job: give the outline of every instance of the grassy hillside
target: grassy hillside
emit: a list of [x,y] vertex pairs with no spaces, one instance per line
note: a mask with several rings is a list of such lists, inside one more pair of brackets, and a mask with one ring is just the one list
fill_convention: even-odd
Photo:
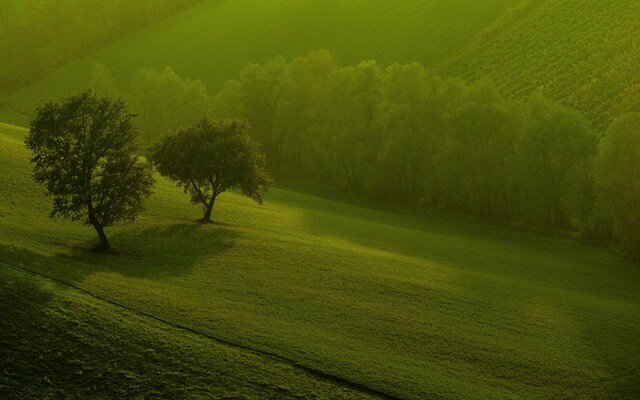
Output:
[[[283,187],[275,188],[260,207],[232,192],[221,196],[214,211],[218,224],[203,226],[194,222],[200,215],[180,190],[160,180],[148,209],[135,224],[108,230],[121,256],[105,256],[88,252],[95,234],[88,228],[47,218],[48,202],[29,178],[28,155],[22,144],[25,131],[2,125],[0,139],[0,188],[0,258],[5,263],[52,276],[103,298],[211,336],[292,359],[304,365],[406,399],[445,398],[635,398],[639,397],[640,269],[611,252],[575,243],[466,222],[437,214],[418,214],[369,204],[322,189],[318,193]],[[125,321],[127,336],[148,335],[145,322]],[[170,331],[170,342],[190,347],[191,336]],[[111,318],[98,309],[94,322],[112,330]],[[307,387],[296,377],[284,377],[280,384]],[[3,270],[4,279],[28,280]],[[206,356],[194,354],[197,362]]]
[[530,0],[531,7],[523,8],[523,13],[513,13],[511,18],[503,19],[485,33],[463,56],[443,65],[439,70],[447,75],[458,76],[471,80],[487,77],[495,81],[506,94],[519,98],[538,90],[548,98],[580,111],[602,129],[613,119],[626,111],[640,111],[640,75],[637,70],[640,63],[640,2],[633,0]]
[[230,399],[297,399],[304,398],[347,399],[374,399],[378,397],[311,375],[304,371],[260,354],[232,347],[105,302],[51,280],[9,267],[0,260],[0,309],[3,317],[0,323],[0,365],[3,369],[0,379],[0,396],[4,399],[113,399],[117,398]]
[[520,4],[523,0],[486,0],[471,2],[464,0],[404,0],[389,2],[360,0],[338,1],[313,0],[309,1],[287,0],[209,0],[150,28],[132,35],[63,68],[41,82],[19,92],[15,99],[15,107],[27,113],[41,100],[78,91],[88,85],[93,64],[99,62],[107,66],[121,82],[128,82],[138,68],[172,66],[180,76],[202,79],[212,91],[217,91],[225,80],[234,77],[247,63],[264,61],[278,55],[289,57],[305,54],[310,50],[324,48],[330,50],[343,63],[356,63],[364,59],[376,59],[383,65],[398,62],[418,61],[430,67],[464,47],[477,32],[487,27],[508,9]]

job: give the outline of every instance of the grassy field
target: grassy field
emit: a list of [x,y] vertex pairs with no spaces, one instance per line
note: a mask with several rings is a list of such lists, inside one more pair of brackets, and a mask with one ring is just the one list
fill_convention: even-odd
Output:
[[29,113],[40,101],[81,90],[89,86],[91,69],[96,62],[106,65],[127,91],[132,75],[140,68],[163,68],[171,65],[180,76],[202,79],[214,94],[225,80],[236,77],[239,71],[250,62],[263,62],[278,55],[289,58],[305,54],[311,50],[327,48],[344,64],[354,64],[366,59],[376,59],[382,66],[397,62],[419,61],[429,67],[463,48],[477,33],[491,24],[508,9],[519,4],[524,0],[484,0],[472,2],[465,0],[399,0],[391,2],[360,0],[315,0],[309,1],[287,0],[209,0],[147,29],[133,34],[62,68],[42,81],[20,91],[13,96],[14,107],[24,113]]
[[305,398],[328,399],[375,399],[380,397],[314,375],[271,357],[227,345],[122,308],[50,280],[9,267],[0,260],[0,311],[3,318],[0,322],[0,358],[3,369],[0,379],[0,396],[4,399],[132,399],[136,398],[207,399],[296,399]]
[[[640,268],[612,252],[569,241],[516,232],[435,213],[418,213],[375,205],[328,190],[276,185],[261,207],[234,193],[223,194],[214,213],[217,224],[198,225],[201,209],[191,206],[181,190],[160,179],[148,208],[136,223],[107,230],[121,256],[104,256],[87,251],[96,239],[89,228],[47,218],[49,205],[40,188],[31,182],[27,151],[22,146],[25,130],[0,124],[0,259],[3,263],[53,277],[106,300],[225,341],[291,359],[307,367],[405,399],[446,398],[640,398]],[[234,380],[229,390],[239,398],[250,397],[262,387],[252,384],[250,368],[281,371],[265,384],[265,394],[282,386],[305,399],[320,393],[343,393],[345,397],[367,394],[304,374],[256,354],[246,354],[148,319],[86,298],[86,294],[0,266],[2,296],[16,302],[13,321],[21,321],[31,313],[50,327],[34,334],[33,346],[44,351],[49,341],[74,351],[94,341],[108,347],[88,364],[88,379],[60,377],[62,369],[75,373],[68,362],[53,363],[62,389],[87,393],[114,350],[108,342],[122,343],[139,365],[121,366],[125,387],[135,386],[137,373],[143,378],[137,393],[150,393],[154,371],[171,371],[189,364],[174,377],[178,384],[163,383],[159,390],[176,390],[179,396],[191,396],[187,388],[192,381],[196,396],[221,390],[227,370]],[[141,374],[154,359],[135,340],[148,337],[150,349],[168,349],[160,364]],[[40,368],[17,362],[0,382],[12,382],[21,374],[35,375]],[[98,394],[108,397],[118,388],[111,385]],[[60,335],[71,323],[79,334]],[[40,382],[35,390],[54,390]],[[34,299],[24,298],[19,292],[33,293]],[[21,309],[25,300],[33,310]],[[210,364],[222,368],[211,372]]]

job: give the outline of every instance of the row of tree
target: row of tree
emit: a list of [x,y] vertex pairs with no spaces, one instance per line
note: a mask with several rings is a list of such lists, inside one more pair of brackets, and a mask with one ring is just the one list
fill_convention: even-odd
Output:
[[149,26],[154,22],[194,4],[201,0],[6,0],[0,2],[0,60],[0,89],[9,90],[31,83],[59,66],[91,51],[125,33],[138,28]]
[[[372,61],[346,67],[338,66],[329,52],[320,50],[288,62],[281,58],[247,66],[237,79],[228,81],[217,95],[211,99],[201,81],[183,79],[170,69],[139,71],[130,87],[129,99],[135,111],[139,113],[143,136],[149,145],[167,133],[196,120],[206,111],[219,118],[238,118],[247,120],[253,126],[253,135],[266,152],[270,169],[280,176],[332,184],[345,190],[386,202],[442,209],[475,216],[482,220],[550,232],[572,232],[601,244],[615,244],[636,257],[640,256],[640,240],[635,233],[640,226],[640,145],[630,145],[640,137],[640,115],[631,113],[623,115],[604,132],[596,132],[578,112],[563,107],[536,94],[517,101],[504,99],[491,81],[480,81],[470,85],[460,80],[435,76],[416,63],[382,68]],[[116,86],[104,67],[96,66],[92,85],[99,91],[114,91]]]
[[532,228],[549,232],[565,231],[580,232],[593,241],[616,244],[635,257],[640,257],[640,145],[640,114],[623,115],[604,133],[596,133],[579,113],[550,102],[538,93],[518,101],[506,101],[491,82],[483,81],[470,85],[456,79],[445,79],[432,75],[417,63],[380,68],[375,62],[364,62],[355,66],[339,67],[329,53],[320,51],[287,62],[280,58],[246,67],[238,79],[228,81],[213,102],[213,114],[220,117],[244,118],[252,124],[256,139],[264,145],[271,169],[283,176],[317,180],[384,201],[444,209],[474,215],[483,220]]

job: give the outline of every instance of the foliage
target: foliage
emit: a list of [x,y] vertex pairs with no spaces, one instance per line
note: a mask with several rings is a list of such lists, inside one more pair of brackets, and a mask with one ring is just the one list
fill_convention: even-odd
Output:
[[526,209],[522,211],[527,222],[548,230],[570,226],[572,214],[580,220],[580,215],[575,215],[580,209],[590,209],[588,192],[584,186],[588,185],[592,161],[595,155],[598,139],[589,128],[587,123],[579,113],[554,104],[538,95],[534,95],[527,101],[524,119],[524,128],[518,149],[520,164],[525,166],[522,176],[520,177]]
[[596,223],[602,223],[613,231],[615,241],[628,253],[640,261],[640,113],[631,113],[624,115],[612,123],[605,136],[600,142],[598,155],[596,159],[594,174],[597,200],[596,205]]
[[230,189],[236,189],[261,204],[263,199],[263,195],[269,188],[271,179],[265,168],[265,158],[249,135],[249,127],[245,123],[234,120],[224,120],[212,121],[205,117],[197,123],[165,137],[151,150],[151,159],[161,174],[181,187],[191,195],[192,205],[201,204],[205,207],[203,222],[210,222],[213,206],[218,195]]
[[271,168],[287,177],[321,180],[345,189],[389,202],[443,208],[474,215],[486,220],[524,225],[547,231],[582,228],[591,210],[591,164],[596,150],[597,138],[581,115],[547,100],[538,94],[519,102],[506,100],[491,81],[485,80],[469,85],[455,79],[444,79],[430,73],[417,63],[380,68],[375,62],[364,62],[356,66],[340,67],[327,51],[320,51],[286,62],[279,58],[261,65],[254,63],[241,72],[238,80],[228,82],[214,100],[214,114],[223,117],[242,117],[250,121],[255,128],[254,137],[265,145]]
[[129,96],[131,100],[132,108],[140,115],[140,125],[143,137],[148,145],[167,133],[196,122],[210,107],[210,101],[206,88],[200,80],[190,80],[181,78],[171,68],[167,67],[161,71],[150,69],[142,69],[138,71],[132,84]]
[[36,109],[36,116],[32,119],[29,135],[25,141],[27,148],[33,152],[34,178],[37,183],[42,184],[53,198],[52,218],[60,217],[82,222],[95,228],[100,238],[100,245],[103,250],[109,250],[110,246],[103,231],[105,227],[119,223],[133,221],[142,208],[144,200],[149,196],[154,181],[148,163],[134,154],[137,131],[132,114],[128,114],[123,100],[99,96],[90,91],[63,99],[59,102],[49,102]]

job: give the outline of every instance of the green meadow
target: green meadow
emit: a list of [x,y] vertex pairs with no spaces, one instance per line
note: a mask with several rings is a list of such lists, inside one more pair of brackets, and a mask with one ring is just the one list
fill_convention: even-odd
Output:
[[[404,399],[640,399],[640,124],[640,2],[636,0],[91,0],[0,0],[0,400],[59,399]],[[123,95],[142,131],[138,152],[155,162],[153,193],[134,222],[105,228],[115,254],[96,252],[96,230],[81,223],[49,218],[53,201],[36,182],[25,139],[37,106],[90,88],[110,96]],[[235,117],[247,121],[275,180],[260,206],[237,189],[217,196],[211,223],[199,223],[204,211],[183,190],[161,176],[153,151],[153,142],[200,117]],[[52,123],[44,127],[47,134],[61,128]]]
[[[0,380],[0,390],[15,398],[94,396],[102,398],[157,395],[194,398],[361,398],[379,394],[402,399],[455,398],[634,398],[640,396],[640,319],[640,268],[610,250],[590,247],[575,242],[479,224],[462,217],[383,206],[322,187],[283,182],[275,185],[262,207],[235,193],[222,194],[214,211],[215,224],[198,225],[201,209],[190,205],[183,191],[159,178],[147,208],[135,223],[106,231],[120,256],[106,256],[88,251],[95,242],[95,233],[82,225],[48,219],[49,200],[30,178],[29,154],[23,145],[26,129],[0,125],[0,266],[2,306],[13,322],[3,321],[14,333],[1,355],[12,362]],[[87,374],[100,390],[74,384],[74,374]],[[78,357],[61,357],[66,350]]]

